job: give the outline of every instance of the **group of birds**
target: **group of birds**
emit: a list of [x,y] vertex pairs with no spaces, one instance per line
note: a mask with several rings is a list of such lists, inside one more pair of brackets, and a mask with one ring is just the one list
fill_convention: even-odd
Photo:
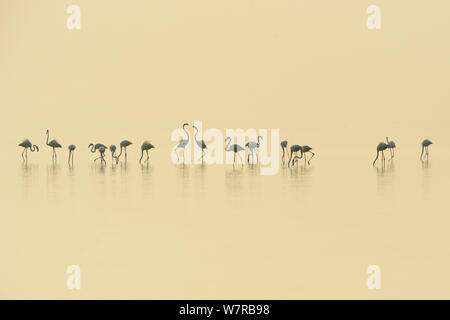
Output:
[[[375,166],[375,164],[378,159],[380,153],[380,151],[382,156],[381,158],[382,164],[384,167],[386,159],[384,153],[385,150],[389,149],[390,151],[391,156],[389,159],[390,162],[394,157],[394,150],[396,147],[396,145],[394,141],[390,141],[387,136],[386,139],[386,143],[384,142],[380,142],[377,146],[377,154],[375,159],[373,162],[373,166]],[[432,143],[429,139],[424,139],[421,144],[422,148],[421,150],[420,160],[424,159],[423,155],[425,151],[425,159],[429,160],[428,159],[429,153],[428,149],[429,147]]]
[[[282,162],[285,163],[286,153],[289,158],[287,162],[288,167],[293,166],[298,163],[300,159],[304,158],[305,166],[309,165],[311,160],[315,155],[310,146],[294,144],[290,148],[290,153],[288,150],[288,141],[285,140],[280,143],[282,150]],[[377,154],[373,163],[373,167],[381,154],[382,165],[384,165],[386,160],[384,153],[385,150],[389,149],[391,157],[389,159],[390,162],[395,156],[394,151],[396,145],[394,141],[390,141],[386,136],[386,142],[380,142],[377,146]],[[116,145],[110,145],[109,149],[111,153],[112,161],[117,164],[124,151],[125,163],[127,160],[127,148],[133,143],[127,140],[120,141],[120,153],[116,155],[117,148]],[[236,162],[236,155],[238,156],[243,167],[244,162],[240,154],[241,151],[245,151],[245,148],[238,144],[231,144],[231,137],[225,139],[226,144],[225,151],[230,152],[234,152],[233,167]],[[249,149],[247,163],[250,164],[250,156],[253,164],[255,155],[258,162],[258,151],[263,138],[259,135],[256,142],[250,141],[244,145]],[[184,153],[185,148],[189,143],[190,139],[190,135],[186,128],[190,124],[184,123],[182,127],[186,134],[186,139],[181,139],[173,151],[177,157],[177,161],[181,161],[177,149],[183,149],[183,164],[185,160]],[[94,162],[98,160],[106,164],[105,153],[108,147],[101,143],[94,144],[92,142],[88,147],[92,153],[99,152],[99,157],[95,158]],[[27,161],[27,155],[28,149],[32,152],[39,151],[39,147],[31,142],[29,139],[24,139],[18,146],[23,147],[22,157],[23,161]],[[52,160],[56,161],[57,156],[56,149],[63,147],[54,139],[49,142],[49,130],[45,130],[47,135],[46,145],[52,148]],[[197,138],[198,134],[198,127],[192,126],[195,131],[194,140],[202,153],[201,158],[202,164],[207,146],[204,140]],[[148,151],[156,146],[145,140],[141,146],[141,156],[138,163],[141,163],[145,151],[146,155],[145,164],[149,159]],[[422,151],[419,159],[422,160],[425,152],[425,159],[428,159],[429,153],[428,147],[433,143],[429,139],[422,140]],[[69,154],[68,163],[73,165],[74,157],[73,155],[76,147],[73,143],[68,146]],[[311,153],[311,157],[307,159],[307,153]]]
[[[289,159],[287,163],[288,166],[294,166],[296,162],[298,167],[298,160],[304,158],[305,164],[305,166],[310,164],[310,160],[314,157],[315,153],[311,151],[312,149],[310,146],[306,145],[302,146],[297,144],[292,145],[290,148],[290,156],[287,148],[288,146],[288,141],[284,140],[285,141],[281,141],[280,145],[282,149],[282,162],[285,163],[285,154],[287,153],[289,157]],[[311,156],[308,161],[306,156],[307,152],[311,154]],[[298,152],[301,152],[300,157],[298,156]]]
[[[118,163],[123,151],[124,151],[125,163],[127,160],[127,153],[126,148],[133,143],[127,140],[123,140],[120,144],[120,153],[117,155],[115,155],[117,148],[115,145],[110,145],[109,150],[111,151],[112,161]],[[92,153],[99,152],[100,156],[94,159],[94,162],[100,159],[101,162],[106,164],[105,153],[108,148],[107,146],[101,143],[94,144],[92,142],[88,147]],[[23,147],[22,157],[23,161],[27,161],[27,154],[29,148],[31,152],[39,151],[39,147],[31,143],[29,139],[25,139],[17,146]],[[57,156],[55,149],[62,148],[61,144],[54,139],[49,142],[49,130],[46,130],[47,139],[46,141],[46,145],[52,148],[52,159],[55,163]],[[156,148],[150,142],[146,141],[141,145],[141,156],[139,162],[141,163],[145,151],[147,156],[145,162],[149,161],[149,156],[148,151],[153,148]],[[68,161],[69,165],[73,165],[74,157],[74,152],[76,147],[73,143],[68,146],[69,153],[68,157]]]
[[[311,158],[307,161],[305,156],[305,164],[309,163],[314,154],[311,147],[307,146],[293,145],[291,148],[291,156],[288,162],[288,166],[291,161],[293,166],[300,159],[308,152],[312,154]],[[255,164],[255,154],[256,156],[256,162],[258,162],[258,152],[261,142],[264,139],[260,136],[258,136],[256,141],[250,141],[244,145],[249,151],[247,158],[247,164]],[[236,155],[238,156],[243,167],[244,162],[240,154],[241,151],[245,151],[245,148],[238,144],[231,144],[231,138],[226,136],[225,143],[225,151],[234,153],[233,166],[236,164]],[[174,150],[178,162],[180,161],[180,157],[178,153],[179,149],[183,150],[183,163],[185,160],[184,155],[184,151],[190,140],[190,135],[186,128],[190,124],[184,123],[182,127],[186,135],[186,139],[181,139]],[[204,140],[197,138],[198,134],[198,129],[196,126],[192,126],[195,132],[194,135],[194,141],[201,150],[202,153],[201,160],[202,164],[207,146]],[[283,152],[282,160],[285,161],[285,149],[287,150],[288,141],[282,141],[281,145]],[[301,157],[297,156],[299,151],[301,152]],[[295,157],[292,159],[292,155],[295,154]]]

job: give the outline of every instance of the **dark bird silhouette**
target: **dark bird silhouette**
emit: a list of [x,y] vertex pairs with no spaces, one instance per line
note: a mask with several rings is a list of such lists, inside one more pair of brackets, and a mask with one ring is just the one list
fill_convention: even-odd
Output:
[[422,150],[420,158],[421,161],[422,159],[422,157],[425,150],[425,156],[428,161],[428,157],[429,153],[428,148],[432,143],[430,140],[426,139],[424,141],[423,139],[422,146]]
[[94,162],[99,159],[101,159],[102,162],[106,164],[106,160],[104,158],[104,154],[107,149],[107,147],[103,144],[99,143],[95,144],[95,145],[91,143],[88,147],[92,153],[94,153],[98,150],[100,154],[100,157],[94,159]]
[[380,151],[382,154],[382,165],[384,165],[385,161],[384,151],[388,148],[388,145],[386,143],[382,142],[381,142],[377,145],[377,155],[374,161],[373,162],[373,166],[375,166],[375,164],[379,156]]
[[[23,147],[24,149],[22,153],[22,157],[23,161],[27,161],[27,149],[30,149],[31,152],[38,151],[39,151],[39,149],[37,145],[32,145],[32,143],[27,139],[23,140],[18,146]],[[25,156],[24,158],[24,154],[25,152]]]
[[57,155],[56,157],[56,153],[55,148],[61,148],[62,146],[54,139],[49,142],[49,131],[47,128],[46,132],[47,138],[46,144],[49,146],[53,149],[52,160],[54,160],[55,162]]
[[[292,164],[294,164],[294,162],[298,162],[298,160],[304,157],[305,165],[306,167],[306,164],[310,165],[310,161],[315,155],[316,154],[311,151],[312,149],[310,146],[306,145],[302,146],[301,147],[300,152],[301,150],[301,155],[299,158],[296,154],[295,156],[293,160],[292,159]],[[306,152],[307,153],[311,153],[312,155],[307,162]]]
[[116,159],[117,159],[117,163],[118,162],[121,156],[123,149],[125,152],[125,163],[127,160],[127,153],[126,148],[132,144],[133,143],[127,140],[124,140],[120,142],[120,152]]
[[185,154],[185,148],[189,142],[190,137],[189,133],[186,129],[185,127],[190,125],[188,123],[184,123],[182,127],[186,134],[187,139],[181,139],[179,143],[174,150],[175,153],[177,157],[177,161],[180,161],[179,156],[177,152],[178,149],[183,149],[183,164],[185,161],[185,157],[184,152]]
[[[248,163],[250,163],[250,154],[252,157],[252,163],[254,163],[254,150],[260,147],[260,140],[264,139],[260,136],[257,137],[257,142],[252,141],[248,142],[245,146],[249,148],[250,153],[248,155]],[[258,161],[259,163],[258,154],[255,150],[256,156],[257,163]]]
[[225,140],[225,142],[228,141],[225,147],[225,150],[228,152],[234,152],[234,156],[233,165],[234,166],[236,159],[236,154],[238,155],[241,161],[242,165],[244,164],[242,158],[239,153],[240,151],[244,151],[245,149],[241,146],[237,144],[234,144],[230,145],[231,141],[231,138],[229,137],[228,136]]
[[293,160],[291,164],[292,157],[294,156],[294,155],[298,157],[298,152],[301,151],[301,146],[296,144],[290,147],[290,156],[288,162],[288,166],[295,164]]
[[205,152],[204,150],[207,149],[207,145],[205,144],[204,140],[197,140],[197,138],[198,130],[196,126],[194,126],[192,127],[196,130],[195,131],[194,139],[195,141],[199,148],[200,147],[202,151],[202,155],[201,160],[203,164],[204,151]]
[[387,147],[390,151],[391,156],[389,160],[390,162],[393,159],[395,154],[394,155],[394,150],[396,147],[396,145],[394,141],[389,141],[388,137],[386,137]]
[[139,162],[140,164],[144,154],[144,150],[146,152],[146,156],[147,156],[145,161],[144,162],[144,163],[148,161],[149,160],[149,156],[148,151],[153,148],[156,148],[150,142],[146,141],[142,143],[141,150],[141,156]]
[[77,147],[73,144],[70,144],[68,147],[69,152],[68,163],[70,165],[72,161],[72,166],[73,164],[73,153],[76,148]]
[[112,161],[116,161],[116,163],[118,163],[118,159],[115,155],[116,149],[116,145],[110,145],[109,150],[110,148],[112,159]]
[[281,141],[280,145],[282,148],[282,162],[285,163],[285,154],[286,152],[289,157],[288,149],[287,151],[288,141],[284,140],[285,141]]

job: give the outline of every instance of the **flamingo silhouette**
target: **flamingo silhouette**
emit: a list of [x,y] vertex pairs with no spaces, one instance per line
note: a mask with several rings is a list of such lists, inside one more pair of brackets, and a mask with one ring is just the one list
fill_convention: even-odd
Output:
[[62,146],[54,139],[49,142],[49,131],[47,128],[46,132],[47,138],[46,144],[51,147],[52,147],[53,150],[52,159],[53,160],[55,161],[57,156],[56,157],[56,153],[55,148],[61,148]]
[[288,166],[293,165],[294,165],[294,161],[293,160],[291,164],[291,161],[294,154],[295,154],[296,157],[298,157],[298,152],[301,151],[301,146],[297,144],[290,146],[290,156],[288,162]]
[[228,137],[225,140],[226,144],[225,149],[227,152],[234,152],[233,168],[236,160],[236,154],[238,155],[241,161],[242,165],[244,164],[242,158],[239,153],[241,151],[245,151],[245,149],[241,146],[237,144],[234,144],[230,145],[231,141],[231,139],[232,138]]
[[116,145],[110,145],[109,150],[111,151],[112,161],[116,160],[116,163],[118,163],[118,159],[115,155],[116,149]]
[[285,151],[289,157],[288,149],[287,151],[288,141],[284,140],[282,141],[281,141],[280,145],[282,148],[282,162],[285,163]]
[[382,142],[381,142],[377,145],[377,155],[374,161],[373,162],[373,166],[375,166],[375,164],[379,156],[380,151],[382,154],[382,165],[384,165],[385,161],[384,151],[388,148],[388,145],[386,143]]
[[[39,151],[39,149],[37,145],[32,145],[32,143],[27,139],[23,140],[18,146],[23,147],[24,149],[22,153],[22,157],[23,161],[27,161],[27,149],[30,149],[31,152],[38,151]],[[25,156],[24,158],[24,154],[25,152]]]
[[425,150],[425,154],[427,161],[428,159],[428,154],[429,156],[428,147],[433,143],[430,140],[426,139],[424,141],[423,139],[422,146],[422,150],[420,158],[421,161],[422,159],[422,157]]
[[[260,136],[257,137],[257,142],[251,141],[249,142],[244,146],[248,147],[251,154],[249,152],[248,157],[248,163],[251,163],[249,162],[250,154],[252,157],[252,164],[254,161],[254,153],[253,155],[254,149],[261,147],[260,146],[260,139],[262,140],[264,139]],[[259,162],[258,155],[257,151],[256,153],[256,158],[257,162]]]
[[389,160],[390,162],[393,159],[395,154],[394,155],[394,150],[396,147],[396,145],[394,141],[389,141],[388,137],[386,137],[387,147],[390,151],[391,156]]
[[76,148],[77,147],[73,144],[70,144],[68,147],[69,152],[68,163],[70,166],[71,160],[72,158],[72,166],[73,164],[73,153]]
[[203,164],[204,150],[205,149],[207,149],[207,147],[204,141],[205,140],[197,140],[197,138],[198,130],[196,126],[194,126],[192,127],[196,130],[195,131],[194,139],[197,145],[201,148],[202,152],[202,156],[201,158]]
[[[294,162],[298,162],[298,160],[304,157],[305,165],[306,167],[306,164],[310,165],[310,161],[315,155],[316,154],[311,151],[312,149],[310,146],[306,145],[302,146],[301,146],[300,150],[301,152],[301,156],[299,158],[296,154],[295,156],[293,160],[292,159],[292,164],[294,164]],[[308,161],[307,160],[306,153],[311,153],[312,155]]]
[[92,153],[94,153],[98,150],[100,154],[100,157],[94,159],[94,162],[99,159],[106,164],[106,160],[104,158],[104,154],[107,148],[104,144],[98,143],[94,145],[95,144],[91,144],[93,143],[89,144],[88,148],[90,148]]
[[127,140],[124,140],[120,142],[120,152],[116,159],[118,163],[123,150],[125,150],[125,163],[127,160],[127,153],[126,148],[133,143]]
[[150,142],[146,141],[144,141],[141,147],[141,156],[139,162],[140,164],[144,154],[144,150],[145,151],[147,156],[146,161],[145,159],[144,163],[148,161],[149,160],[149,156],[148,151],[153,148],[155,148]]
[[183,149],[183,164],[185,161],[185,157],[184,152],[185,154],[185,148],[189,142],[190,137],[189,133],[186,129],[185,126],[189,126],[189,124],[188,123],[184,123],[182,127],[186,134],[187,138],[185,139],[180,140],[179,144],[178,144],[174,150],[175,153],[177,157],[177,161],[179,161],[180,160],[177,152],[177,149]]

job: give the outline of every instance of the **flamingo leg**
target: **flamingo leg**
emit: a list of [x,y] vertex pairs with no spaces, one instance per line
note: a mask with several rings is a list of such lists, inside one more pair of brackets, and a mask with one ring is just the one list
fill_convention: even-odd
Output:
[[282,155],[281,159],[282,157],[282,162],[284,165],[285,161],[285,149],[286,148],[282,147],[282,153],[283,151]]
[[146,153],[147,157],[146,162],[148,162],[149,158],[148,150],[146,150]]
[[374,161],[373,162],[373,166],[375,166],[375,164],[379,156],[379,151],[377,151],[377,155]]
[[234,155],[233,166],[234,168],[236,157],[236,152],[234,152]]
[[238,152],[237,154],[239,157],[241,161],[242,166],[244,166],[244,163],[242,158]]

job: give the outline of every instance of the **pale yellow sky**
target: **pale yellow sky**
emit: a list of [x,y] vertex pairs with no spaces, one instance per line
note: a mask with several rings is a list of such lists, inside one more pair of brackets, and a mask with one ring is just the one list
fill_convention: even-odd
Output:
[[[1,104],[4,111],[1,122],[6,125],[33,123],[39,126],[70,124],[74,126],[95,126],[116,125],[123,126],[148,125],[167,135],[183,121],[203,120],[207,126],[220,128],[251,127],[278,128],[287,136],[299,132],[309,140],[336,137],[336,141],[349,138],[363,131],[374,132],[366,137],[373,140],[381,132],[407,136],[414,135],[448,136],[450,65],[449,22],[450,4],[447,0],[429,1],[229,1],[75,1],[82,9],[82,30],[70,32],[66,27],[66,8],[72,1],[49,1],[1,0],[0,65]],[[372,31],[366,28],[366,7],[371,4],[381,5],[382,30]]]

